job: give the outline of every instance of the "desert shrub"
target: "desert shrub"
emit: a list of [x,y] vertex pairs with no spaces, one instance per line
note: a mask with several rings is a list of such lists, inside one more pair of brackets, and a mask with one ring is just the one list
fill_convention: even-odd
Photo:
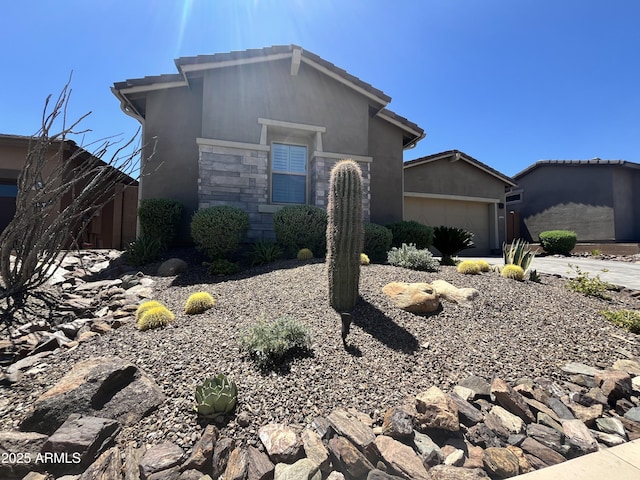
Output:
[[640,311],[624,309],[625,310],[613,311],[601,311],[601,314],[608,320],[614,324],[623,328],[632,333],[640,334]]
[[311,338],[306,327],[295,320],[284,317],[271,322],[261,319],[251,328],[242,333],[239,342],[241,350],[247,352],[260,367],[274,366],[281,363],[287,354],[310,349],[311,343]]
[[411,244],[403,244],[400,248],[394,247],[388,253],[388,263],[392,265],[415,270],[426,271],[437,271],[439,264],[438,260],[434,258],[428,249],[417,249],[415,245]]
[[[601,280],[599,274],[595,275],[595,277],[591,277],[589,272],[584,272],[577,266],[570,264],[568,273],[575,276],[565,282],[565,287],[570,290],[580,293],[586,296],[590,296],[607,300],[611,299],[607,292],[616,288],[615,286],[606,282]],[[603,269],[603,273],[608,270]]]
[[197,248],[202,251],[212,260],[219,259],[234,253],[245,238],[249,228],[249,217],[246,212],[238,208],[230,206],[214,206],[197,211],[193,216],[191,223],[191,234]]
[[126,259],[131,265],[140,266],[148,264],[158,259],[164,248],[162,242],[156,237],[144,235],[131,242],[127,247],[125,253]]
[[470,260],[466,260],[457,265],[457,270],[459,273],[468,274],[480,274],[480,267],[476,261]]
[[542,232],[539,235],[540,244],[545,251],[550,254],[558,254],[569,255],[577,243],[577,237],[576,232],[564,230],[554,230]]
[[282,256],[282,252],[278,245],[272,242],[262,241],[253,244],[250,252],[249,253],[249,257],[251,260],[251,265],[262,265],[274,262],[276,260]]
[[594,249],[589,252],[590,256],[596,257],[600,257],[602,255],[602,251],[599,249]]
[[297,255],[297,259],[302,261],[306,261],[311,259],[314,257],[313,253],[310,249],[306,248],[303,248],[298,251]]
[[392,247],[400,247],[404,244],[414,244],[419,249],[425,249],[431,246],[433,241],[433,228],[415,221],[400,221],[385,226],[392,231]]
[[163,306],[160,302],[153,300],[151,301],[146,301],[140,304],[137,309],[135,313],[135,320],[138,321],[145,312],[152,308],[157,307]]
[[364,245],[363,249],[374,263],[384,263],[387,259],[387,253],[390,249],[392,245],[393,234],[390,229],[381,225],[368,222],[364,224]]
[[174,314],[164,306],[156,306],[145,311],[140,317],[137,322],[137,328],[142,331],[165,326],[172,322],[175,318]]
[[434,229],[433,238],[433,245],[442,255],[442,263],[446,265],[451,264],[450,259],[461,251],[466,249],[475,248],[473,240],[473,233],[457,227],[439,226]]
[[238,264],[230,261],[226,259],[217,259],[210,262],[205,262],[205,266],[207,267],[207,271],[209,275],[216,276],[232,275],[238,273],[240,269]]
[[370,259],[368,255],[364,253],[361,253],[360,256],[360,264],[363,265],[369,265],[370,263]]
[[327,213],[322,208],[310,205],[292,205],[283,207],[273,215],[273,225],[277,243],[283,247],[288,255],[293,256],[302,248],[306,247],[310,249],[318,255],[323,256],[326,252],[326,241]]
[[213,377],[206,378],[201,385],[197,386],[195,391],[196,411],[202,417],[209,419],[214,419],[230,412],[234,409],[237,403],[238,392],[236,383],[221,373]]
[[489,263],[484,260],[477,260],[476,263],[477,264],[480,271],[481,272],[489,272],[491,269],[491,267]]
[[529,281],[537,283],[541,283],[541,278],[540,276],[535,269],[533,269],[529,271]]
[[138,214],[142,236],[158,239],[161,243],[163,247],[169,247],[174,240],[180,223],[183,210],[183,206],[180,202],[169,199],[156,198],[141,200],[138,210]]
[[508,264],[503,267],[501,271],[501,276],[505,278],[521,281],[524,279],[525,272],[523,268],[517,265],[513,264]]
[[198,314],[203,313],[207,310],[212,308],[215,304],[215,300],[209,293],[205,292],[197,292],[190,295],[187,300],[184,307],[185,313],[190,314]]
[[521,239],[514,239],[510,245],[505,242],[503,244],[503,257],[505,266],[510,265],[515,265],[521,267],[526,272],[529,270],[535,257],[535,252],[529,249],[529,243]]

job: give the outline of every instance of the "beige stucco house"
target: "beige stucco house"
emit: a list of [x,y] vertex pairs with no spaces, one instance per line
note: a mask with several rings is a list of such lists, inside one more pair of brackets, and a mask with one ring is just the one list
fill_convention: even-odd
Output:
[[514,176],[518,185],[507,197],[507,208],[519,217],[520,234],[526,239],[536,242],[540,232],[559,229],[576,231],[578,242],[640,242],[640,164],[622,160],[594,160],[545,160],[537,162]]
[[181,231],[183,240],[188,240],[188,225],[192,212],[209,206],[230,205],[245,209],[250,217],[249,239],[272,238],[272,214],[284,205],[305,204],[325,207],[330,169],[341,158],[351,158],[359,163],[363,171],[365,215],[372,222],[384,224],[402,219],[403,204],[402,179],[403,150],[416,144],[425,134],[420,127],[386,108],[391,98],[383,92],[316,55],[296,45],[285,45],[253,50],[178,58],[175,62],[178,73],[133,79],[115,83],[112,90],[125,112],[143,124],[144,142],[158,139],[152,163],[145,164],[140,193],[142,198],[171,198],[183,203],[188,211]]
[[[103,192],[107,201],[103,208],[94,212],[92,217],[87,219],[87,227],[80,241],[87,247],[124,249],[136,237],[137,198],[137,182],[125,174],[114,169],[117,176],[114,187]],[[18,178],[24,166],[30,144],[34,139],[28,136],[0,134],[0,232],[10,223],[16,211],[16,199],[18,192]],[[67,169],[72,175],[73,168],[83,162],[103,162],[70,140],[52,142],[45,167],[45,178],[49,173],[64,169],[70,161],[72,167]],[[59,212],[73,201],[73,192],[64,195],[57,206]]]
[[459,150],[451,150],[404,162],[404,220],[413,220],[435,227],[442,225],[463,228],[473,233],[475,248],[461,252],[461,255],[476,256],[499,252],[506,237],[505,190],[516,186],[514,180]]

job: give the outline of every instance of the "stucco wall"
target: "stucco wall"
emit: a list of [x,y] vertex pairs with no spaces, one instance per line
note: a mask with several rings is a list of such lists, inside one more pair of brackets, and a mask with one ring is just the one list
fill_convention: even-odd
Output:
[[563,229],[575,231],[579,242],[594,241],[610,241],[616,238],[614,219],[614,201],[612,167],[604,165],[595,165],[586,167],[557,165],[546,166],[541,165],[518,180],[519,187],[523,189],[523,201],[520,205],[521,232],[529,241],[537,241],[539,233],[546,230]]
[[257,122],[259,118],[326,127],[326,132],[323,136],[324,151],[367,155],[368,143],[368,102],[363,96],[303,63],[295,77],[290,75],[291,61],[283,60],[211,70],[204,74],[204,102],[202,136],[206,138],[230,140],[238,142],[259,143],[261,128]]
[[157,138],[156,151],[154,156],[146,165],[141,184],[141,195],[142,199],[157,198],[169,198],[181,202],[186,207],[178,240],[190,242],[189,225],[192,214],[198,207],[198,161],[199,153],[196,140],[201,134],[202,102],[202,85],[193,81],[191,88],[174,88],[149,92],[147,98],[146,120],[144,130],[144,136],[147,147],[145,154],[150,153],[153,137]]
[[612,176],[614,203],[614,211],[615,237],[617,241],[627,241],[640,240],[637,230],[636,218],[639,214],[634,208],[633,172],[629,169],[617,167],[612,169]]
[[371,183],[370,187],[371,193],[371,222],[383,225],[403,220],[403,192],[402,188],[403,176],[403,161],[402,132],[397,128],[387,122],[376,117],[372,117],[369,121],[369,154],[374,158],[370,166]]
[[505,183],[461,159],[451,163],[450,158],[441,159],[404,169],[405,192],[412,192],[449,195],[455,195],[499,199],[504,197]]

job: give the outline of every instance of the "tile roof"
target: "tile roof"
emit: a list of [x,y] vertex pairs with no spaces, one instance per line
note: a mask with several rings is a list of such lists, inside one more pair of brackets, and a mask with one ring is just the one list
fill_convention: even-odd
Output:
[[404,169],[409,168],[433,161],[453,156],[457,154],[468,163],[475,166],[496,177],[511,186],[516,186],[514,179],[485,164],[461,151],[454,149],[426,156],[416,159],[408,161],[404,163]]
[[514,175],[514,179],[518,179],[536,169],[542,166],[562,165],[563,166],[601,166],[605,165],[612,166],[619,166],[636,169],[640,169],[640,164],[624,160],[604,160],[599,158],[595,158],[590,160],[540,160]]

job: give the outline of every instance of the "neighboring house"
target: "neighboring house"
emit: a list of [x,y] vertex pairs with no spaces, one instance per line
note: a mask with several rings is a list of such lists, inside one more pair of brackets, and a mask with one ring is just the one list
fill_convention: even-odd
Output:
[[[124,249],[127,244],[135,239],[137,214],[137,182],[122,172],[116,171],[118,180],[114,188],[103,193],[113,197],[88,220],[89,224],[81,240],[87,247]],[[26,136],[0,134],[0,233],[10,223],[16,211],[16,199],[18,191],[17,180],[24,166],[30,143],[36,139]],[[85,162],[103,162],[69,140],[65,140],[62,146],[58,140],[51,145],[44,173],[53,172],[62,168],[62,163],[71,161],[75,165]],[[73,200],[73,191],[63,197],[58,207],[60,212]]]
[[284,205],[305,204],[326,207],[330,169],[339,159],[350,158],[361,164],[364,180],[364,208],[366,220],[382,224],[401,220],[403,205],[402,178],[403,150],[414,145],[424,137],[423,129],[385,108],[391,99],[386,94],[316,55],[294,44],[253,50],[178,58],[175,63],[179,73],[116,82],[111,90],[120,101],[124,112],[141,122],[145,144],[158,140],[152,161],[145,163],[141,186],[141,198],[170,198],[182,202],[187,210],[181,230],[181,239],[189,240],[189,222],[193,211],[211,206],[230,205],[245,209],[250,217],[249,239],[256,240],[273,238],[272,214]]
[[462,252],[460,254],[474,256],[500,252],[506,236],[505,217],[505,190],[516,186],[514,180],[466,154],[457,150],[450,150],[409,161],[404,164],[404,219],[417,221],[435,227],[442,225],[463,228],[473,233],[476,247]]
[[520,217],[520,234],[527,240],[537,242],[539,232],[558,229],[575,231],[579,242],[640,242],[640,164],[621,160],[553,160],[539,161],[514,176],[519,186],[507,195],[507,208]]

